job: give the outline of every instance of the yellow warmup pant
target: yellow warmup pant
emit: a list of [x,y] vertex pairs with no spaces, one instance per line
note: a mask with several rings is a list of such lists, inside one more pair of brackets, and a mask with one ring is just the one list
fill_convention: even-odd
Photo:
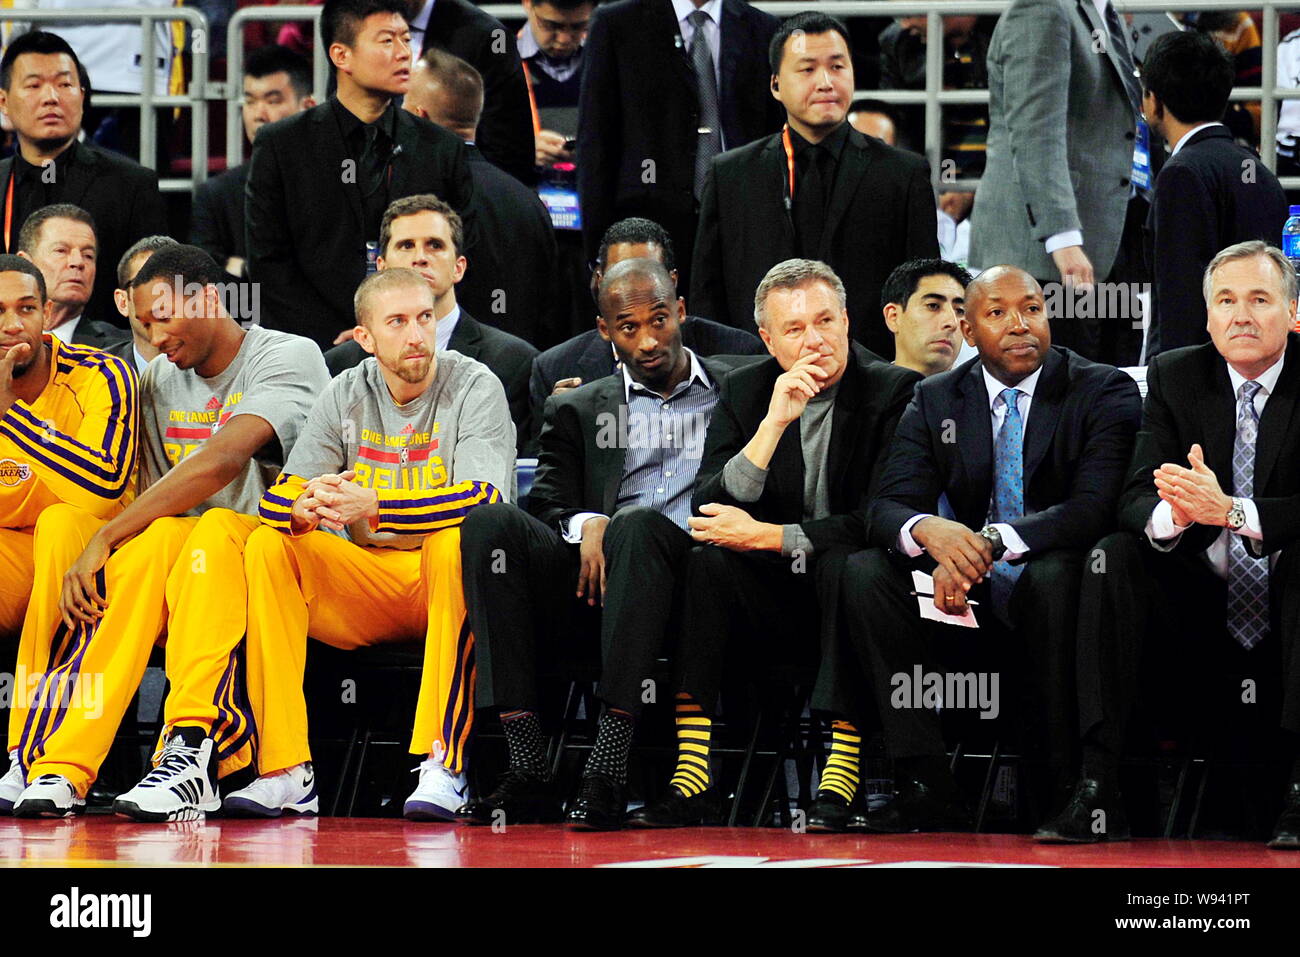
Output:
[[83,795],[91,785],[143,676],[152,647],[167,635],[167,672],[172,685],[167,704],[167,722],[207,727],[215,742],[222,777],[251,763],[256,734],[243,693],[242,641],[246,628],[247,597],[243,575],[243,546],[258,519],[215,508],[199,518],[175,517],[160,519],[115,551],[98,577],[100,590],[109,603],[96,625],[79,625],[69,633],[57,611],[63,575],[101,522],[79,510],[59,504],[46,510],[38,527],[38,540],[48,523],[59,526],[58,537],[66,542],[61,571],[50,579],[38,573],[22,641],[32,640],[31,658],[50,661],[37,698],[23,722],[19,742],[28,781],[41,774],[63,774]]
[[20,632],[27,607],[35,570],[34,539],[34,528],[18,529],[0,528],[0,637],[17,636]]
[[258,731],[258,766],[263,775],[310,760],[304,680],[307,635],[343,650],[425,636],[422,676],[409,751],[423,756],[442,748],[444,765],[456,773],[463,769],[464,754],[472,727],[475,672],[473,638],[468,625],[462,585],[459,526],[428,534],[421,548],[409,551],[358,546],[321,530],[294,538],[269,527],[260,528],[249,538],[245,552],[248,593],[247,689]]

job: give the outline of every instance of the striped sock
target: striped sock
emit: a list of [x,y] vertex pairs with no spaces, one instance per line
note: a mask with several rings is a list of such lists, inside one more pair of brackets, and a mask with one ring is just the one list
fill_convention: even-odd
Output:
[[701,706],[685,693],[677,693],[675,708],[676,735],[678,742],[678,760],[670,785],[687,797],[692,797],[703,792],[711,786],[709,759],[712,721],[703,712]]
[[596,741],[585,767],[584,776],[601,775],[608,777],[621,784],[626,784],[628,759],[634,726],[632,716],[624,711],[609,708],[600,718]]
[[836,720],[832,722],[832,740],[826,765],[822,772],[819,783],[819,791],[828,792],[842,798],[847,803],[851,803],[858,787],[861,743],[861,735],[850,721]]
[[533,711],[510,711],[501,713],[501,720],[507,740],[510,770],[524,770],[542,774],[547,772],[546,751],[539,716]]

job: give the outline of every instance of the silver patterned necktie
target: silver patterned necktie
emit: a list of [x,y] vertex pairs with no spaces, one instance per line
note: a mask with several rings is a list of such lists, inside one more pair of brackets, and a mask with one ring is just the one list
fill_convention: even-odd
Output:
[[[1269,632],[1269,561],[1267,557],[1257,557],[1250,552],[1244,535],[1230,533],[1228,545],[1228,581],[1227,622],[1230,635],[1246,649],[1254,647]],[[1240,498],[1254,498],[1254,473],[1259,416],[1253,401],[1262,387],[1257,381],[1247,381],[1241,385],[1232,461],[1234,494]]]
[[697,200],[701,197],[711,161],[722,149],[721,125],[719,105],[719,94],[715,74],[712,52],[704,26],[712,20],[708,13],[698,9],[689,14],[688,19],[694,29],[690,50],[692,66],[695,75],[699,104],[698,139],[694,173],[694,194]]

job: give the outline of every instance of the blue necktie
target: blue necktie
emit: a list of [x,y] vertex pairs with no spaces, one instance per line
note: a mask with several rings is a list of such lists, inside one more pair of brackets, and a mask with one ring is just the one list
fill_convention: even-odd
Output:
[[[994,456],[994,489],[992,515],[992,523],[1007,523],[1024,516],[1024,491],[1023,458],[1024,425],[1017,401],[1022,391],[1008,387],[998,395],[1005,408],[1004,420],[995,441]],[[1023,564],[1014,566],[1004,561],[994,563],[990,583],[994,608],[1005,621],[1010,594],[1023,569]]]
[[[1269,632],[1269,561],[1267,557],[1257,558],[1248,549],[1245,537],[1239,534],[1230,534],[1228,546],[1228,594],[1227,617],[1229,632],[1244,648],[1250,649]],[[1254,470],[1259,417],[1254,404],[1254,398],[1262,387],[1257,381],[1247,381],[1241,386],[1232,462],[1234,495],[1249,499],[1254,497]]]

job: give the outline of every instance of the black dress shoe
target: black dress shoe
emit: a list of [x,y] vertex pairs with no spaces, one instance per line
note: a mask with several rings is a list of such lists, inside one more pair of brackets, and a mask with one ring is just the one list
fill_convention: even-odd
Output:
[[820,790],[806,817],[806,830],[812,833],[842,833],[846,832],[851,813],[850,804],[840,795],[830,791]]
[[457,811],[457,820],[467,824],[482,825],[556,822],[561,819],[563,813],[555,796],[552,782],[548,774],[531,771],[513,769],[505,772],[499,780],[494,791],[486,796],[469,801]]
[[629,816],[627,823],[630,827],[647,828],[671,828],[700,825],[718,825],[722,823],[721,797],[716,788],[711,787],[696,795],[687,797],[674,787],[670,787],[667,794],[655,802],[638,809]]
[[1041,826],[1034,835],[1035,841],[1052,844],[1079,844],[1129,840],[1131,835],[1121,795],[1113,788],[1104,787],[1095,778],[1082,778],[1076,784],[1064,808],[1050,820]]
[[926,784],[913,778],[901,781],[892,800],[879,810],[868,812],[860,822],[867,832],[886,833],[909,833],[921,831],[968,831],[972,825],[970,816],[953,782],[945,782],[947,786]]
[[617,830],[622,828],[627,809],[626,789],[624,785],[605,775],[584,775],[579,793],[571,805],[566,816],[566,822],[571,830]]
[[1267,846],[1274,849],[1300,850],[1300,782],[1292,782],[1288,786],[1284,809],[1275,827],[1272,838]]

